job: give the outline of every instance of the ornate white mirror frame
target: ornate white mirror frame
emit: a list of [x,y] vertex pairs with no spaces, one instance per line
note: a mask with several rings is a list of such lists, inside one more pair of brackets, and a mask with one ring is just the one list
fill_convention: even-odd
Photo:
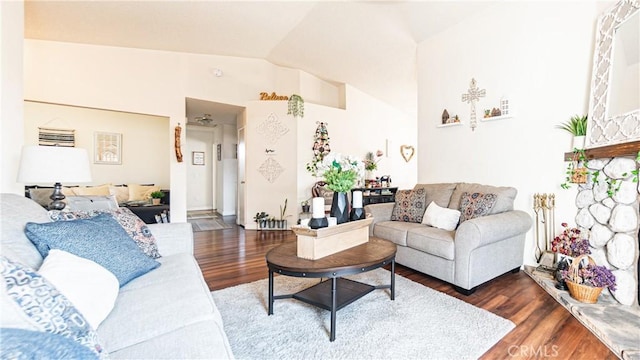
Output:
[[587,147],[589,148],[640,140],[640,108],[621,114],[609,114],[610,104],[613,54],[615,45],[614,36],[618,27],[636,13],[640,7],[640,2],[636,0],[622,0],[600,16],[598,23],[593,63],[589,110],[589,120],[587,142]]

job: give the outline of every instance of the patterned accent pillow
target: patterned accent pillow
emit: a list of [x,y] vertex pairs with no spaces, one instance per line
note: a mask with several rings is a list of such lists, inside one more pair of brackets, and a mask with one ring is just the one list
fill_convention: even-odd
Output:
[[55,210],[49,211],[49,218],[53,221],[67,221],[81,219],[88,219],[96,216],[102,213],[106,213],[112,216],[123,228],[127,233],[136,243],[141,250],[148,256],[154,259],[160,258],[161,256],[158,250],[156,240],[146,224],[136,215],[129,209],[124,207],[113,210],[74,211],[70,212]]
[[421,223],[426,209],[426,192],[424,188],[409,190],[400,190],[396,192],[395,199],[395,204],[392,212],[391,221],[397,221]]
[[0,271],[4,278],[2,286],[6,286],[6,294],[15,302],[16,310],[24,313],[30,323],[38,330],[54,334],[60,334],[81,344],[86,347],[99,357],[106,358],[107,354],[99,343],[97,334],[79,311],[75,308],[71,302],[43,277],[31,269],[18,263],[13,262],[5,257],[0,255]]
[[159,262],[146,256],[115,219],[108,214],[101,214],[89,219],[81,219],[72,221],[50,222],[41,224],[28,222],[25,227],[25,234],[36,247],[42,256],[46,257],[50,249],[58,249],[95,262],[113,273],[116,277],[121,287],[130,281],[160,266]]
[[483,216],[488,215],[495,204],[498,196],[495,194],[472,193],[464,192],[461,197],[460,204],[460,210],[461,214],[460,219],[460,224],[467,220]]

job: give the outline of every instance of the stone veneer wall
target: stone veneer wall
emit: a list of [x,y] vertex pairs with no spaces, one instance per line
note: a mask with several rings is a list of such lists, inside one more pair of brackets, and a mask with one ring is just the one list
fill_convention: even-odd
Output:
[[[591,255],[598,265],[603,265],[612,270],[616,278],[616,291],[611,293],[616,300],[622,304],[639,307],[638,298],[638,266],[639,246],[638,241],[640,183],[633,182],[633,176],[631,172],[637,168],[636,160],[629,158],[618,157],[614,158],[590,160],[587,165],[591,172],[600,171],[596,178],[591,178],[587,184],[580,185],[576,200],[578,211],[576,218],[576,223],[579,227],[590,230]],[[616,179],[620,184],[620,189],[609,197],[607,178]]]

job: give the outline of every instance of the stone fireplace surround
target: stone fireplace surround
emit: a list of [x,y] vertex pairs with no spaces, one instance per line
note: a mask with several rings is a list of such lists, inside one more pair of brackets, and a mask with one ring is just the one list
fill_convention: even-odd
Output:
[[[600,171],[598,178],[580,186],[576,198],[577,214],[575,219],[578,226],[589,231],[592,257],[598,265],[603,265],[612,270],[616,277],[617,288],[615,292],[603,291],[596,304],[586,304],[576,301],[565,291],[556,290],[554,279],[530,268],[524,269],[530,276],[618,356],[623,359],[640,359],[640,288],[638,281],[640,270],[639,262],[640,244],[640,215],[639,211],[640,193],[640,183],[634,182],[631,171],[637,169],[636,157],[640,148],[640,141],[587,150],[588,167],[591,172]],[[607,177],[621,182],[619,189],[609,196]],[[565,153],[565,160],[570,160],[574,153]]]

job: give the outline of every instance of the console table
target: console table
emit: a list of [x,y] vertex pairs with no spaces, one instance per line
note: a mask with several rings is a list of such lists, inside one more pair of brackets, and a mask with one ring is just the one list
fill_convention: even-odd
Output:
[[147,224],[153,224],[157,223],[155,216],[170,211],[170,205],[166,205],[143,205],[137,206],[129,205],[125,206],[129,209],[142,220]]
[[356,188],[352,189],[352,199],[353,197],[353,191],[363,191],[363,206],[370,204],[380,203],[395,202],[395,195],[398,189],[397,187],[376,187],[374,188]]

